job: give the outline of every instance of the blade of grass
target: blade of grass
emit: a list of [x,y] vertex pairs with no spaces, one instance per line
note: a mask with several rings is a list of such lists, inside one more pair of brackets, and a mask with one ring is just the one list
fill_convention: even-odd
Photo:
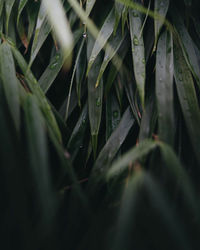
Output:
[[19,20],[22,12],[28,1],[29,0],[20,0],[18,7],[17,22],[17,27],[19,24]]
[[[90,127],[92,140],[92,144],[93,148],[94,158],[96,158],[97,146],[98,136],[100,125],[102,112],[102,108],[103,88],[103,83],[101,83],[96,89],[94,83],[96,82],[101,65],[101,59],[99,54],[96,59],[92,66],[91,70],[89,71],[88,78],[88,103],[89,113]],[[94,41],[91,36],[88,36],[87,53],[87,58],[90,58],[91,53],[94,43]]]
[[6,0],[5,3],[6,17],[6,25],[5,23],[6,34],[8,34],[9,25],[10,15],[11,17],[11,12],[15,2],[15,0]]
[[127,108],[127,109],[121,119],[120,123],[111,135],[103,148],[99,154],[97,158],[93,167],[93,171],[98,175],[99,175],[99,173],[105,172],[108,168],[113,159],[120,148],[124,141],[127,137],[128,133],[132,127],[134,123],[135,120],[133,116],[130,108]]
[[117,100],[117,98],[115,94],[113,93],[109,93],[111,94],[107,96],[106,101],[106,142],[110,136],[114,130],[115,130],[119,123],[121,119],[121,112],[119,104]]
[[156,53],[156,99],[157,103],[158,115],[159,138],[165,142],[166,142],[173,146],[174,140],[175,127],[174,120],[174,112],[173,108],[174,104],[173,101],[174,97],[173,92],[173,47],[172,34],[165,31],[160,37],[158,43]]
[[74,128],[70,138],[68,142],[67,147],[69,151],[71,154],[72,160],[74,159],[77,154],[83,143],[83,141],[85,133],[87,127],[88,119],[88,106],[89,105],[85,104],[82,111],[77,123],[76,124]]
[[[118,250],[123,248],[128,249],[132,249],[133,237],[133,229],[138,230],[134,227],[134,223],[136,220],[136,216],[142,218],[147,216],[145,211],[145,214],[140,213],[139,204],[140,198],[143,194],[143,192],[146,192],[148,197],[149,202],[153,207],[155,211],[157,216],[161,219],[162,224],[167,230],[169,234],[175,242],[174,244],[185,250],[190,249],[190,244],[187,236],[184,230],[181,222],[177,215],[174,211],[168,199],[163,190],[149,174],[141,170],[140,171],[136,171],[134,175],[128,183],[127,187],[125,188],[123,198],[121,204],[120,212],[118,222],[118,229],[116,237],[115,245],[114,249]],[[155,221],[155,226],[150,230],[155,230],[156,225],[157,223]],[[156,245],[160,246],[159,240]],[[141,220],[142,224],[147,222]]]
[[86,15],[89,16],[95,4],[96,0],[87,0],[86,5]]
[[70,64],[71,56],[73,45],[73,38],[65,13],[64,9],[60,0],[43,0],[42,3],[43,4],[45,9],[46,9],[47,16],[51,24],[56,37],[61,47],[62,52],[64,57],[66,61],[66,63]]
[[199,152],[200,144],[200,132],[199,128],[200,124],[200,114],[198,101],[192,76],[189,69],[184,57],[181,49],[178,42],[176,41],[175,40],[174,49],[174,62],[175,78],[176,86],[181,107],[184,118],[189,135],[196,158],[200,165],[200,156]]
[[184,24],[184,22],[179,13],[177,9],[173,6],[173,8],[171,8],[171,16],[177,32],[178,36],[179,43],[183,51],[184,56],[189,67],[198,84],[199,89],[200,87],[200,69],[198,63],[198,61],[193,44],[192,38],[190,36]]
[[[89,57],[87,72],[87,76],[95,60],[100,52],[103,48],[109,38],[112,34],[114,29],[114,24],[115,18],[114,13],[114,9],[112,8],[101,28],[97,37],[94,44],[93,50],[92,50],[90,58]],[[101,36],[102,38],[103,36],[103,41],[101,42],[99,41]]]
[[145,101],[145,82],[146,76],[145,57],[144,44],[142,30],[142,17],[140,13],[136,10],[129,10],[129,15],[130,31],[131,37],[132,55],[134,71],[134,73],[139,94],[142,106],[144,109]]
[[7,101],[8,101],[9,108],[17,130],[19,130],[20,126],[20,108],[19,89],[18,82],[16,76],[15,66],[14,61],[10,47],[7,43],[8,42],[2,42],[4,43],[0,45],[0,74],[4,88]]
[[108,180],[124,172],[127,168],[129,163],[132,163],[139,159],[140,159],[145,156],[155,148],[157,147],[157,145],[154,141],[150,140],[144,140],[137,146],[130,150],[126,153],[119,159],[114,162],[109,169],[107,174],[107,178]]
[[[155,0],[154,4],[154,8],[155,12],[159,14],[160,16],[164,16],[162,17],[165,18],[168,11],[169,5],[169,0],[164,0],[166,1],[160,0]],[[161,29],[164,23],[164,20],[165,19],[161,20],[155,19],[154,22],[155,38],[154,49],[154,51],[158,40],[158,39]]]
[[[103,62],[100,69],[97,79],[97,81],[95,86],[98,87],[100,81],[103,74],[107,67],[109,63],[116,54],[123,42],[126,38],[126,34],[122,35],[120,30],[118,30],[118,32],[114,35],[116,36],[112,36],[109,42],[109,43],[112,48],[112,50],[110,50],[110,47],[108,47],[106,48],[104,57]],[[117,65],[117,62],[116,63]]]
[[24,58],[14,45],[10,44],[13,55],[17,62],[24,75],[26,81],[28,85],[28,86],[32,92],[37,98],[38,102],[41,106],[43,112],[47,120],[49,125],[52,129],[56,136],[56,137],[60,143],[62,140],[60,132],[56,121],[49,104],[46,98],[37,81],[32,73],[28,67],[28,66]]

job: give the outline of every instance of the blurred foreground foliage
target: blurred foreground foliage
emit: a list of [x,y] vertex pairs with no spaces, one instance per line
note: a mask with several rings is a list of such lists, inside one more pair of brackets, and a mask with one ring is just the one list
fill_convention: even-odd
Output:
[[[200,201],[199,197],[200,185],[200,111],[199,107],[200,83],[200,23],[197,0],[174,1],[166,0],[79,0],[50,1],[55,8],[55,15],[47,7],[49,2],[21,0],[0,0],[0,165],[1,249],[34,250],[38,249],[117,250],[128,249],[145,250],[170,249],[183,250],[200,249]],[[64,32],[56,30],[65,24],[67,28]],[[56,14],[66,12],[67,19]],[[73,52],[70,50],[73,36]],[[70,68],[70,53],[72,58]]]

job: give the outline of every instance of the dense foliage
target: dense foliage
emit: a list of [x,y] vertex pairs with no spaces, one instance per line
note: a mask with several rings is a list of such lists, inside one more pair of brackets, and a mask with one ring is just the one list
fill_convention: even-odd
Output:
[[[200,22],[197,0],[174,1],[166,0],[60,0],[38,1],[28,0],[0,0],[0,191],[0,221],[1,249],[34,250],[38,249],[109,250],[163,250],[168,249],[185,250],[200,249],[200,202],[199,198],[200,184],[200,111],[199,107],[200,95]],[[65,12],[68,21],[61,15]]]

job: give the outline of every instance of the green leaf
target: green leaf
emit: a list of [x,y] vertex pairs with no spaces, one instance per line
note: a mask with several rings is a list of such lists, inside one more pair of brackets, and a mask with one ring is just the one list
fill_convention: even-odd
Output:
[[67,120],[68,116],[69,107],[70,103],[70,99],[72,90],[72,86],[74,81],[76,71],[78,63],[78,62],[80,59],[82,50],[85,40],[83,39],[80,47],[78,51],[76,59],[73,70],[70,84],[69,91],[67,99],[67,104],[66,109],[65,120]]
[[[120,148],[124,141],[127,137],[128,133],[132,127],[134,123],[135,119],[134,119],[131,111],[130,108],[127,108],[119,124],[112,134],[111,135],[103,148],[99,154],[95,162],[93,169],[94,172],[99,173],[105,172],[108,168],[113,159]],[[116,115],[114,112],[112,115]]]
[[142,106],[144,109],[145,99],[145,78],[146,80],[145,56],[144,45],[142,27],[142,17],[140,13],[138,11],[134,10],[129,10],[130,33],[131,35],[132,56],[133,61],[134,73],[139,94]]
[[82,146],[84,137],[88,122],[88,104],[84,105],[83,109],[79,118],[74,128],[70,138],[68,142],[67,147],[69,151],[72,155],[72,159],[74,159],[79,150]]
[[171,147],[163,143],[159,143],[161,154],[165,164],[169,171],[170,175],[174,180],[183,193],[185,198],[184,201],[186,202],[188,209],[192,212],[196,219],[200,222],[199,207],[197,202],[197,199],[193,184],[189,176],[185,170],[181,165],[177,157],[171,148]]
[[18,7],[17,23],[17,27],[18,26],[20,17],[22,12],[28,1],[29,0],[20,0]]
[[10,15],[11,17],[11,12],[15,2],[15,0],[6,0],[5,3],[6,17],[6,22],[5,26],[6,30],[6,34],[8,34],[9,25]]
[[41,219],[42,217],[41,225],[46,227],[42,229],[46,229],[52,222],[55,211],[55,203],[50,176],[49,173],[49,163],[48,158],[47,139],[44,119],[42,114],[38,106],[37,100],[33,95],[28,95],[25,101],[24,106],[25,116],[26,132],[28,140],[27,139],[28,145],[28,156],[29,154],[28,161],[30,162],[31,172],[33,177],[33,181],[36,187],[38,197],[35,198],[39,200],[41,214],[42,212]]
[[[164,16],[162,17],[165,18],[168,11],[169,5],[169,0],[164,0],[166,1],[160,0],[155,0],[154,5],[154,11],[160,15],[160,16]],[[155,37],[155,46],[156,46],[161,29],[163,25],[164,24],[164,19],[162,20],[156,19],[154,19],[154,23]]]
[[15,66],[12,54],[10,47],[7,43],[8,42],[4,42],[4,43],[0,45],[0,74],[5,92],[6,97],[12,117],[14,121],[17,130],[19,130],[20,124],[20,108],[19,89],[18,82],[16,76]]
[[108,171],[107,175],[107,179],[110,179],[124,172],[127,168],[129,163],[132,163],[139,159],[140,159],[145,156],[149,153],[155,148],[157,147],[157,144],[151,140],[144,140],[137,146],[130,150],[126,153],[120,158],[114,162]]
[[184,24],[183,20],[180,15],[178,11],[174,6],[173,8],[171,8],[172,19],[174,23],[179,40],[179,43],[182,48],[185,59],[189,66],[191,71],[197,82],[200,89],[200,68],[198,64],[198,60],[196,55],[195,50],[193,46],[193,42],[191,37],[188,32]]
[[[96,89],[94,82],[95,83],[96,82],[100,68],[101,64],[101,60],[100,56],[98,56],[92,66],[91,70],[89,71],[88,78],[88,101],[89,113],[90,127],[92,139],[94,158],[96,158],[97,145],[97,141],[100,125],[102,112],[103,84],[102,82]],[[87,58],[89,58],[94,42],[91,36],[88,36],[87,54]]]
[[[114,242],[114,249],[119,250],[123,248],[130,250],[135,242],[134,238],[136,233],[135,230],[139,231],[140,235],[142,231],[140,227],[138,229],[136,222],[139,219],[142,228],[145,227],[147,235],[149,235],[149,230],[151,230],[159,236],[160,224],[161,222],[162,227],[167,228],[168,236],[176,241],[169,245],[172,246],[177,246],[181,249],[190,249],[190,244],[187,236],[182,224],[166,196],[165,193],[152,177],[147,173],[141,170],[135,173],[128,183],[127,187],[125,188],[121,205],[118,222],[118,228],[115,241]],[[140,206],[143,204],[148,204],[149,210],[153,206],[153,210],[160,219],[160,223],[154,222],[154,226],[148,227],[146,229],[145,225],[152,222],[150,218],[144,221],[143,218],[148,218],[149,214]],[[163,242],[157,239],[156,243],[152,242],[152,245],[156,244],[159,248]],[[143,245],[149,246],[148,237]],[[145,198],[145,203],[141,203]],[[141,241],[141,238],[137,240]],[[146,194],[144,197],[144,193]],[[143,213],[140,211],[144,211]]]
[[199,152],[200,144],[200,132],[199,128],[200,124],[200,113],[198,101],[192,76],[189,69],[184,57],[181,49],[178,42],[176,41],[175,40],[174,49],[174,64],[175,76],[176,86],[180,103],[186,126],[187,127],[191,143],[197,159],[200,164],[200,156]]
[[61,142],[62,141],[60,132],[56,121],[49,104],[46,98],[37,81],[32,73],[28,67],[28,66],[25,60],[19,51],[13,46],[11,46],[12,52],[19,66],[23,73],[28,86],[34,95],[37,97],[38,103],[40,103],[42,110],[47,121],[53,132],[58,140],[59,141]]
[[123,42],[126,38],[126,34],[123,35],[123,37],[120,30],[114,35],[116,36],[112,36],[109,42],[109,44],[110,46],[106,48],[104,57],[103,62],[100,69],[99,74],[97,78],[96,87],[98,86],[102,76],[107,67],[109,63],[116,54]]
[[4,0],[1,0],[0,3],[0,16],[1,16],[4,4]]
[[111,35],[112,35],[114,28],[115,17],[114,14],[114,9],[112,8],[101,28],[94,44],[94,46],[92,50],[91,55],[88,62],[87,75],[90,70],[95,60],[100,52],[103,48],[106,43]]
[[35,26],[37,21],[37,17],[39,8],[39,6],[38,2],[29,2],[27,3],[28,5],[26,9],[27,10],[28,24],[29,22],[28,28],[28,32],[27,39],[29,43],[30,41],[34,31]]
[[107,96],[106,101],[106,142],[110,136],[114,130],[115,130],[119,123],[121,118],[121,112],[119,104],[117,100],[117,99],[116,95],[112,92]]
[[86,15],[89,16],[91,11],[92,11],[93,6],[94,7],[96,0],[87,0],[86,5]]
[[158,113],[158,129],[159,127],[158,134],[160,139],[168,143],[173,147],[174,139],[175,128],[174,119],[174,104],[173,99],[174,101],[173,86],[173,72],[174,68],[173,63],[173,47],[172,34],[165,31],[160,37],[158,43],[156,54],[156,97]]
[[115,22],[114,29],[114,33],[115,35],[117,30],[122,14],[122,13],[124,6],[122,4],[115,1]]
[[83,86],[81,86],[84,80],[86,67],[87,63],[86,49],[85,42],[82,42],[84,43],[82,47],[82,43],[81,44],[80,46],[81,52],[80,52],[81,54],[77,63],[76,74],[76,90],[78,99],[79,107],[81,107],[81,87]]
[[31,66],[37,55],[40,49],[45,41],[51,30],[51,27],[48,22],[46,18],[46,15],[43,4],[42,6],[41,4],[40,9],[38,14],[37,21],[35,31],[35,33],[31,50],[31,54],[30,58],[29,67]]
[[48,66],[40,78],[38,82],[40,86],[44,93],[46,93],[51,86],[56,77],[60,71],[64,63],[63,56],[62,56],[60,51],[58,51],[55,56],[52,57],[50,62]]
[[65,13],[64,9],[60,0],[43,0],[42,3],[43,4],[46,11],[47,16],[51,25],[52,25],[53,30],[60,45],[63,53],[64,54],[64,58],[70,60],[70,56],[72,51],[73,45],[73,38]]

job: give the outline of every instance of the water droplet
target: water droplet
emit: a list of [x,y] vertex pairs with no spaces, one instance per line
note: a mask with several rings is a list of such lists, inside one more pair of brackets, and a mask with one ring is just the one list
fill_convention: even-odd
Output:
[[162,78],[159,78],[159,81],[162,81]]
[[113,112],[113,117],[116,118],[118,117],[119,112],[117,110]]
[[98,108],[101,104],[101,98],[99,96],[96,100],[96,105]]
[[54,62],[48,67],[51,69],[53,69],[57,66],[58,62]]
[[139,45],[139,42],[137,37],[135,36],[133,40],[133,42],[135,46]]
[[84,31],[83,36],[85,39],[87,36],[87,35]]
[[83,145],[80,145],[79,148],[82,149],[83,147]]

